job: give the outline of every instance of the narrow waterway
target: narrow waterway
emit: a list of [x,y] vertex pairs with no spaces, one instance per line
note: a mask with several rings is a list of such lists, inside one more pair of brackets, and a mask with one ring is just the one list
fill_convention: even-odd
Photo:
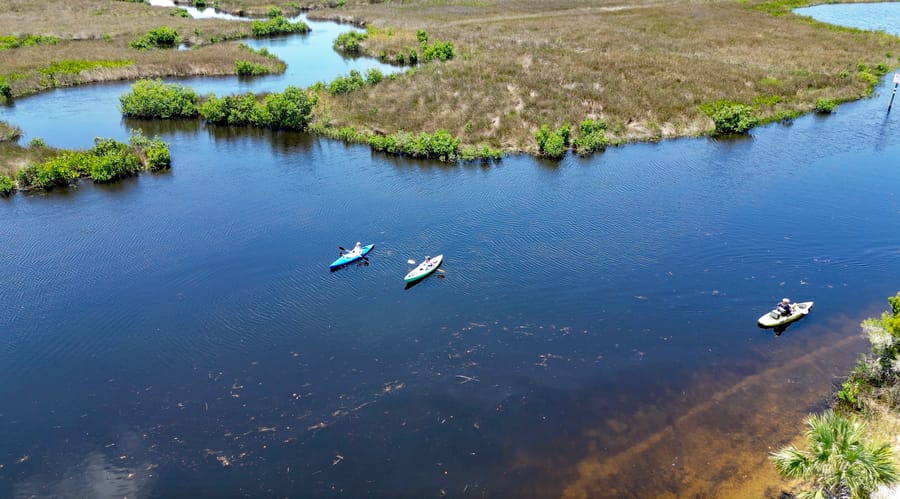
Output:
[[[839,106],[835,114],[764,127],[739,140],[687,139],[614,148],[586,160],[571,156],[556,164],[516,155],[493,165],[407,161],[299,133],[203,126],[199,122],[123,122],[114,107],[124,86],[102,85],[43,93],[0,109],[0,117],[55,145],[86,147],[95,135],[122,137],[134,126],[171,143],[173,171],[108,185],[81,184],[72,189],[0,199],[0,365],[0,497],[377,496],[383,497],[484,496],[732,496],[766,466],[766,453],[797,433],[805,413],[826,404],[833,386],[865,348],[857,323],[887,307],[885,297],[898,291],[900,215],[900,122],[885,110],[892,86],[884,80],[872,98]],[[783,296],[817,302],[812,313],[779,336],[756,327],[756,319]],[[403,288],[409,260],[444,253],[442,270],[410,289]],[[328,272],[328,264],[355,241],[377,244],[366,265]],[[216,94],[232,92],[236,81],[224,80]]]

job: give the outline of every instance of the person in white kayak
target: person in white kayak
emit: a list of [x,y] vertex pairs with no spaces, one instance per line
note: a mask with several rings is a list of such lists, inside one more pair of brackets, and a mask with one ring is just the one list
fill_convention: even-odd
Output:
[[787,316],[791,315],[792,311],[792,307],[793,305],[788,298],[783,298],[776,306],[776,310],[783,316]]

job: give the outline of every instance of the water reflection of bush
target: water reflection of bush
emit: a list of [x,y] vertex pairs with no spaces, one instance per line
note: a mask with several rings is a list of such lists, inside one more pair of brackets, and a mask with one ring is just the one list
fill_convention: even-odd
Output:
[[214,141],[239,142],[249,140],[268,143],[277,151],[283,153],[301,154],[310,151],[313,145],[314,137],[307,133],[293,131],[273,130],[243,126],[225,126],[206,124],[198,119],[156,120],[146,120],[129,118],[122,121],[127,128],[142,130],[147,137],[159,136],[163,138],[177,136],[194,136],[204,130]]

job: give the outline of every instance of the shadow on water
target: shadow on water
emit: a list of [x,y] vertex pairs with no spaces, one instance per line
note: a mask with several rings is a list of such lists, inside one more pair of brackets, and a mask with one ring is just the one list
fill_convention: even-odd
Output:
[[335,273],[351,267],[367,267],[371,264],[367,257],[362,257],[361,259],[356,261],[347,263],[343,265],[336,267],[329,267],[329,271],[332,273]]
[[787,329],[796,324],[804,320],[809,314],[806,314],[788,323],[772,327],[768,327],[757,324],[758,328],[766,330],[771,330],[774,334],[774,336],[781,336]]

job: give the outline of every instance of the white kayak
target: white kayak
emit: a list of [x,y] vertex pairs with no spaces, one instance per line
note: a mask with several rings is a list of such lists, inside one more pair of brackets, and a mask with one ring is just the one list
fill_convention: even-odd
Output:
[[791,311],[790,315],[785,316],[776,310],[767,313],[758,319],[759,326],[767,328],[784,325],[797,320],[807,315],[815,302],[810,301],[806,302],[795,303],[791,305]]
[[438,255],[434,257],[426,257],[426,260],[421,263],[407,274],[404,279],[406,283],[411,283],[419,280],[427,276],[436,270],[440,265],[442,263],[443,255]]

